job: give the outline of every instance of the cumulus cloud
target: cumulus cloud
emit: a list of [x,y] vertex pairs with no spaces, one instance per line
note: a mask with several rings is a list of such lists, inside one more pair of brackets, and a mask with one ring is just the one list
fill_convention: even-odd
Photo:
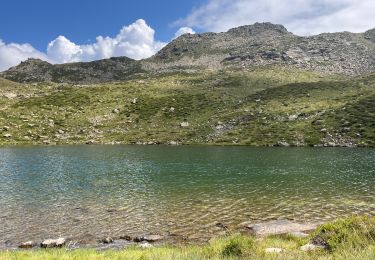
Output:
[[375,17],[373,13],[375,9],[375,0],[266,0],[207,0],[205,3],[192,10],[190,14],[176,22],[175,25],[192,27],[215,32],[224,31],[237,26],[259,22],[271,22],[285,25],[291,31],[300,35],[311,35],[326,32],[348,31],[357,32],[363,32],[375,26]]
[[163,47],[165,43],[155,40],[154,36],[155,32],[143,19],[139,19],[134,23],[128,26],[124,26],[120,31],[117,36],[113,38],[109,37],[98,36],[95,43],[86,45],[78,45],[72,42],[63,36],[59,36],[53,41],[48,44],[47,53],[48,57],[49,57],[58,63],[62,63],[80,61],[85,61],[108,58],[116,56],[126,56],[135,59],[139,59],[146,58],[151,56]]
[[84,61],[89,61],[119,56],[126,56],[135,59],[143,59],[151,56],[161,49],[166,43],[155,40],[155,32],[142,18],[132,24],[123,27],[115,37],[108,37],[98,36],[95,43],[80,45],[73,42],[63,36],[59,36],[48,44],[46,53],[38,51],[29,44],[17,44],[13,43],[7,44],[0,40],[0,72],[20,63],[28,58],[38,58],[53,63],[62,63]]
[[175,34],[174,38],[176,38],[184,34],[188,34],[187,33],[191,34],[195,34],[195,32],[192,28],[188,27],[181,27]]
[[27,59],[28,58],[37,58],[45,60],[49,60],[47,56],[44,53],[40,52],[34,48],[29,44],[19,44],[13,43],[5,44],[0,38],[0,71],[6,70],[7,69],[18,64],[22,61]]

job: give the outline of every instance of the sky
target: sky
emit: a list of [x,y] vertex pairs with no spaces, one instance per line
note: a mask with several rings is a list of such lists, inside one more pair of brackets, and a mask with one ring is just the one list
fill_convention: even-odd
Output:
[[139,0],[135,1],[117,0],[55,0],[1,0],[0,7],[0,72],[20,63],[28,58],[39,58],[52,63],[61,63],[83,61],[88,61],[116,56],[125,56],[135,59],[147,58],[153,55],[169,42],[183,33],[220,32],[241,25],[252,24],[256,22],[270,22],[282,24],[290,31],[298,35],[312,35],[324,32],[335,32],[340,31],[363,32],[369,29],[375,28],[375,0],[159,0]]

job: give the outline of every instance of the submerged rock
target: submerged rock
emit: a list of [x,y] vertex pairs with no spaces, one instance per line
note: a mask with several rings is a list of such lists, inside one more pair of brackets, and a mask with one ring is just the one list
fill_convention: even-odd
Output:
[[295,222],[288,220],[275,220],[267,222],[266,222],[248,225],[246,227],[250,232],[250,233],[255,235],[258,236],[262,236],[278,234],[286,234],[296,232],[306,232],[310,231],[315,230],[318,225],[319,224],[313,223],[305,223],[303,224]]

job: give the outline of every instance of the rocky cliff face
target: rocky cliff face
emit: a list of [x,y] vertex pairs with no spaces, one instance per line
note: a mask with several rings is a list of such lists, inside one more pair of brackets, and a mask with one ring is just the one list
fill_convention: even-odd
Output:
[[286,27],[269,23],[258,23],[251,25],[234,28],[222,33],[185,34],[174,40],[151,58],[139,61],[135,61],[128,58],[114,58],[86,63],[76,63],[57,65],[53,65],[39,60],[31,59],[2,73],[1,77],[20,82],[37,82],[44,81],[82,83],[93,83],[123,80],[138,72],[163,72],[191,70],[202,70],[243,69],[261,66],[274,65],[299,68],[326,74],[337,74],[356,75],[375,71],[375,29],[359,34],[346,32],[340,33],[329,33],[306,37],[297,36],[287,31]]

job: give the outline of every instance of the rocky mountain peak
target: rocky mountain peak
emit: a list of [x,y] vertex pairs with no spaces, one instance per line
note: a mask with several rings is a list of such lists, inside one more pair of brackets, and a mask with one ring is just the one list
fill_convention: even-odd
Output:
[[252,25],[247,25],[238,27],[228,30],[228,32],[226,32],[235,36],[252,36],[262,34],[270,33],[275,34],[284,35],[289,33],[287,29],[282,25],[278,24],[274,24],[269,22],[264,22],[266,23],[256,23]]

